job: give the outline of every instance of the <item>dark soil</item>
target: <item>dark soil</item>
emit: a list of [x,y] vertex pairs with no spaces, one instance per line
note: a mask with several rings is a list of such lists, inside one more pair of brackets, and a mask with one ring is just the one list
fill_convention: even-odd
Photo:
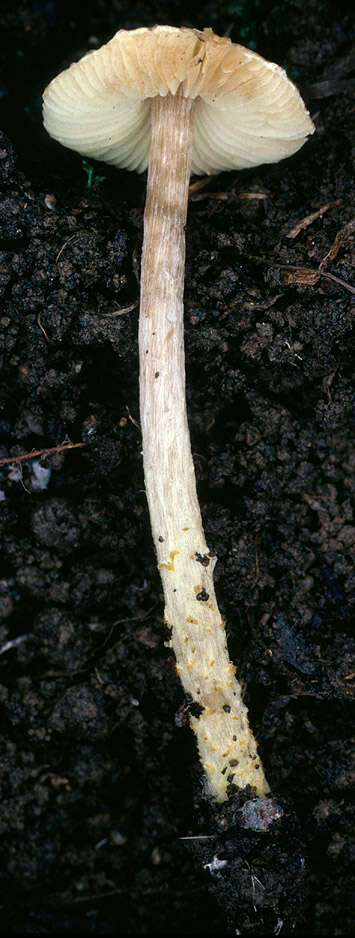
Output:
[[[355,532],[351,504],[351,334],[354,288],[351,284],[352,175],[354,59],[351,55],[351,22],[344,2],[210,2],[196,12],[191,3],[106,0],[8,3],[0,12],[1,336],[0,458],[14,461],[0,464],[1,532],[0,626],[1,768],[1,929],[3,934],[295,934],[302,927],[308,935],[348,935],[351,931],[351,689],[354,676],[351,580]],[[230,653],[236,663],[272,792],[294,820],[284,827],[288,851],[266,830],[244,832],[223,837],[223,820],[203,799],[198,762],[172,655],[164,646],[163,604],[150,533],[142,470],[138,401],[137,310],[145,178],[96,165],[93,172],[76,156],[48,139],[41,125],[41,92],[51,77],[90,48],[98,47],[118,30],[156,22],[213,27],[285,66],[302,91],[318,131],[298,154],[277,166],[219,176],[191,197],[187,230],[186,333],[189,422],[208,546],[218,555],[216,591],[227,622]],[[209,835],[218,858],[231,855],[243,895],[234,905],[221,871],[206,867],[208,856],[186,850],[185,835]],[[58,446],[53,455],[17,461],[15,457]],[[277,898],[285,883],[290,905]],[[302,888],[291,890],[302,867]],[[81,448],[62,450],[66,443],[84,443]]]

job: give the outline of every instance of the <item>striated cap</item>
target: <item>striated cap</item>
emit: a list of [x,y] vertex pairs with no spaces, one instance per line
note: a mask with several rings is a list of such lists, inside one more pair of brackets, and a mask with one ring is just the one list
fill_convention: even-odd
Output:
[[282,68],[227,38],[217,37],[210,28],[202,30],[164,26],[127,31],[121,30],[104,46],[88,54],[54,78],[44,91],[43,100],[44,125],[51,136],[64,145],[84,155],[130,170],[144,171],[148,165],[151,134],[150,117],[151,98],[179,93],[196,100],[192,161],[192,173],[211,174],[225,170],[246,168],[278,161],[295,153],[315,129],[299,93]]

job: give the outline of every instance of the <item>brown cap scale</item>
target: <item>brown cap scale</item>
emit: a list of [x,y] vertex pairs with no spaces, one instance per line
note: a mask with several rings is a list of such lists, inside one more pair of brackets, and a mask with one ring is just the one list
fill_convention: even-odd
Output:
[[269,791],[235,672],[228,655],[225,627],[216,602],[213,580],[214,558],[210,555],[203,532],[186,414],[183,305],[186,218],[190,173],[207,174],[276,162],[296,152],[315,129],[297,90],[280,67],[228,39],[216,37],[212,31],[160,26],[119,32],[103,48],[89,54],[56,77],[44,91],[44,125],[53,138],[80,153],[123,168],[148,171],[147,194],[144,219],[139,330],[140,379],[140,405],[145,481],[153,536],[165,598],[165,619],[172,632],[170,643],[185,692],[198,707],[199,716],[191,717],[209,794],[220,802],[226,798],[229,781],[241,789],[250,784],[260,798]]

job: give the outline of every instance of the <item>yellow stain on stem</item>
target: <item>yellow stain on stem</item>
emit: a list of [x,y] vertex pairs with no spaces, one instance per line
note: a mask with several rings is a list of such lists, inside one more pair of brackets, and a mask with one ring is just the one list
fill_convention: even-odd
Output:
[[166,569],[172,571],[174,571],[174,560],[175,556],[179,553],[179,551],[173,550],[174,551],[170,551],[170,562],[162,562],[158,564],[158,568],[161,569]]

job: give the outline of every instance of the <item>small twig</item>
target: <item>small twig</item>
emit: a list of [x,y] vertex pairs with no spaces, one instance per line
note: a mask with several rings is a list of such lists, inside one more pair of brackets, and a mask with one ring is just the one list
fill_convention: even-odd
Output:
[[40,315],[41,317],[41,313],[39,312],[37,316],[37,324],[42,332],[48,344],[52,343],[51,342],[41,322]]
[[326,204],[316,211],[306,216],[297,223],[285,236],[289,239],[294,239],[299,233],[301,231],[306,228],[319,218],[320,218],[333,206],[341,204],[342,198],[337,200],[333,201]]
[[329,250],[319,265],[319,272],[322,273],[337,256],[340,248],[351,236],[355,230],[355,218],[350,220],[350,221],[339,230]]
[[135,418],[131,415],[128,405],[126,405],[126,409],[128,413],[128,418],[137,429],[141,432],[141,428],[139,424]]
[[76,237],[77,237],[77,233],[75,233],[65,242],[64,243],[60,249],[55,259],[55,263],[57,263],[61,255],[68,244]]
[[86,447],[84,446],[88,445],[84,442],[74,443],[75,444],[69,443],[63,444],[55,447],[39,450],[35,450],[30,453],[23,454],[18,456],[8,457],[0,459],[0,465],[10,464],[24,461],[28,461],[38,457],[50,455],[59,452],[71,449]]
[[353,294],[355,293],[355,288],[350,284],[333,274],[329,273],[326,269],[336,258],[342,245],[351,237],[355,228],[355,219],[352,219],[338,232],[329,250],[320,263],[317,269],[313,269],[301,266],[282,264],[268,260],[262,257],[251,257],[255,262],[269,265],[272,268],[278,269],[284,272],[283,282],[287,285],[290,284],[298,284],[306,286],[315,286],[321,277],[334,281]]
[[191,192],[191,186],[189,191],[194,201],[212,200],[219,201],[235,200],[239,199],[244,200],[264,200],[268,198],[266,193],[258,191],[242,191],[236,192],[232,189],[231,192],[213,192],[199,193],[197,189],[192,191]]
[[211,839],[215,836],[213,835],[184,835],[186,836],[181,836],[180,835],[179,840],[185,840],[183,841],[192,840],[207,840]]
[[24,634],[16,638],[5,643],[0,649],[0,656],[15,647],[21,644],[29,638],[29,634]]
[[237,197],[242,199],[249,200],[263,200],[268,198],[267,194],[261,191],[255,191],[257,192],[249,191],[251,192],[246,191],[242,191],[238,193],[237,192]]
[[199,193],[193,194],[193,201],[213,200],[220,201],[226,201],[231,198],[230,193],[226,192],[208,192],[204,193]]
[[219,174],[214,175],[206,176],[194,182],[189,185],[189,195],[193,194],[199,191],[204,188],[213,180],[218,177]]
[[329,273],[317,270],[290,265],[272,264],[271,266],[279,269],[285,272],[283,282],[288,285],[293,284],[297,284],[307,286],[316,286],[316,285],[321,277],[326,279],[333,280],[341,285],[345,289],[352,293],[355,293],[355,289],[352,285]]
[[250,301],[244,304],[245,309],[258,310],[266,310],[270,308],[281,298],[283,294],[279,293],[274,296],[263,302]]
[[327,279],[332,280],[339,284],[345,289],[352,293],[353,294],[355,294],[355,288],[350,284],[330,273],[326,272],[323,272],[319,275]]
[[138,305],[138,301],[137,301],[126,307],[123,307],[119,309],[112,312],[110,312],[104,315],[106,315],[112,317],[121,316],[130,312],[134,310]]

